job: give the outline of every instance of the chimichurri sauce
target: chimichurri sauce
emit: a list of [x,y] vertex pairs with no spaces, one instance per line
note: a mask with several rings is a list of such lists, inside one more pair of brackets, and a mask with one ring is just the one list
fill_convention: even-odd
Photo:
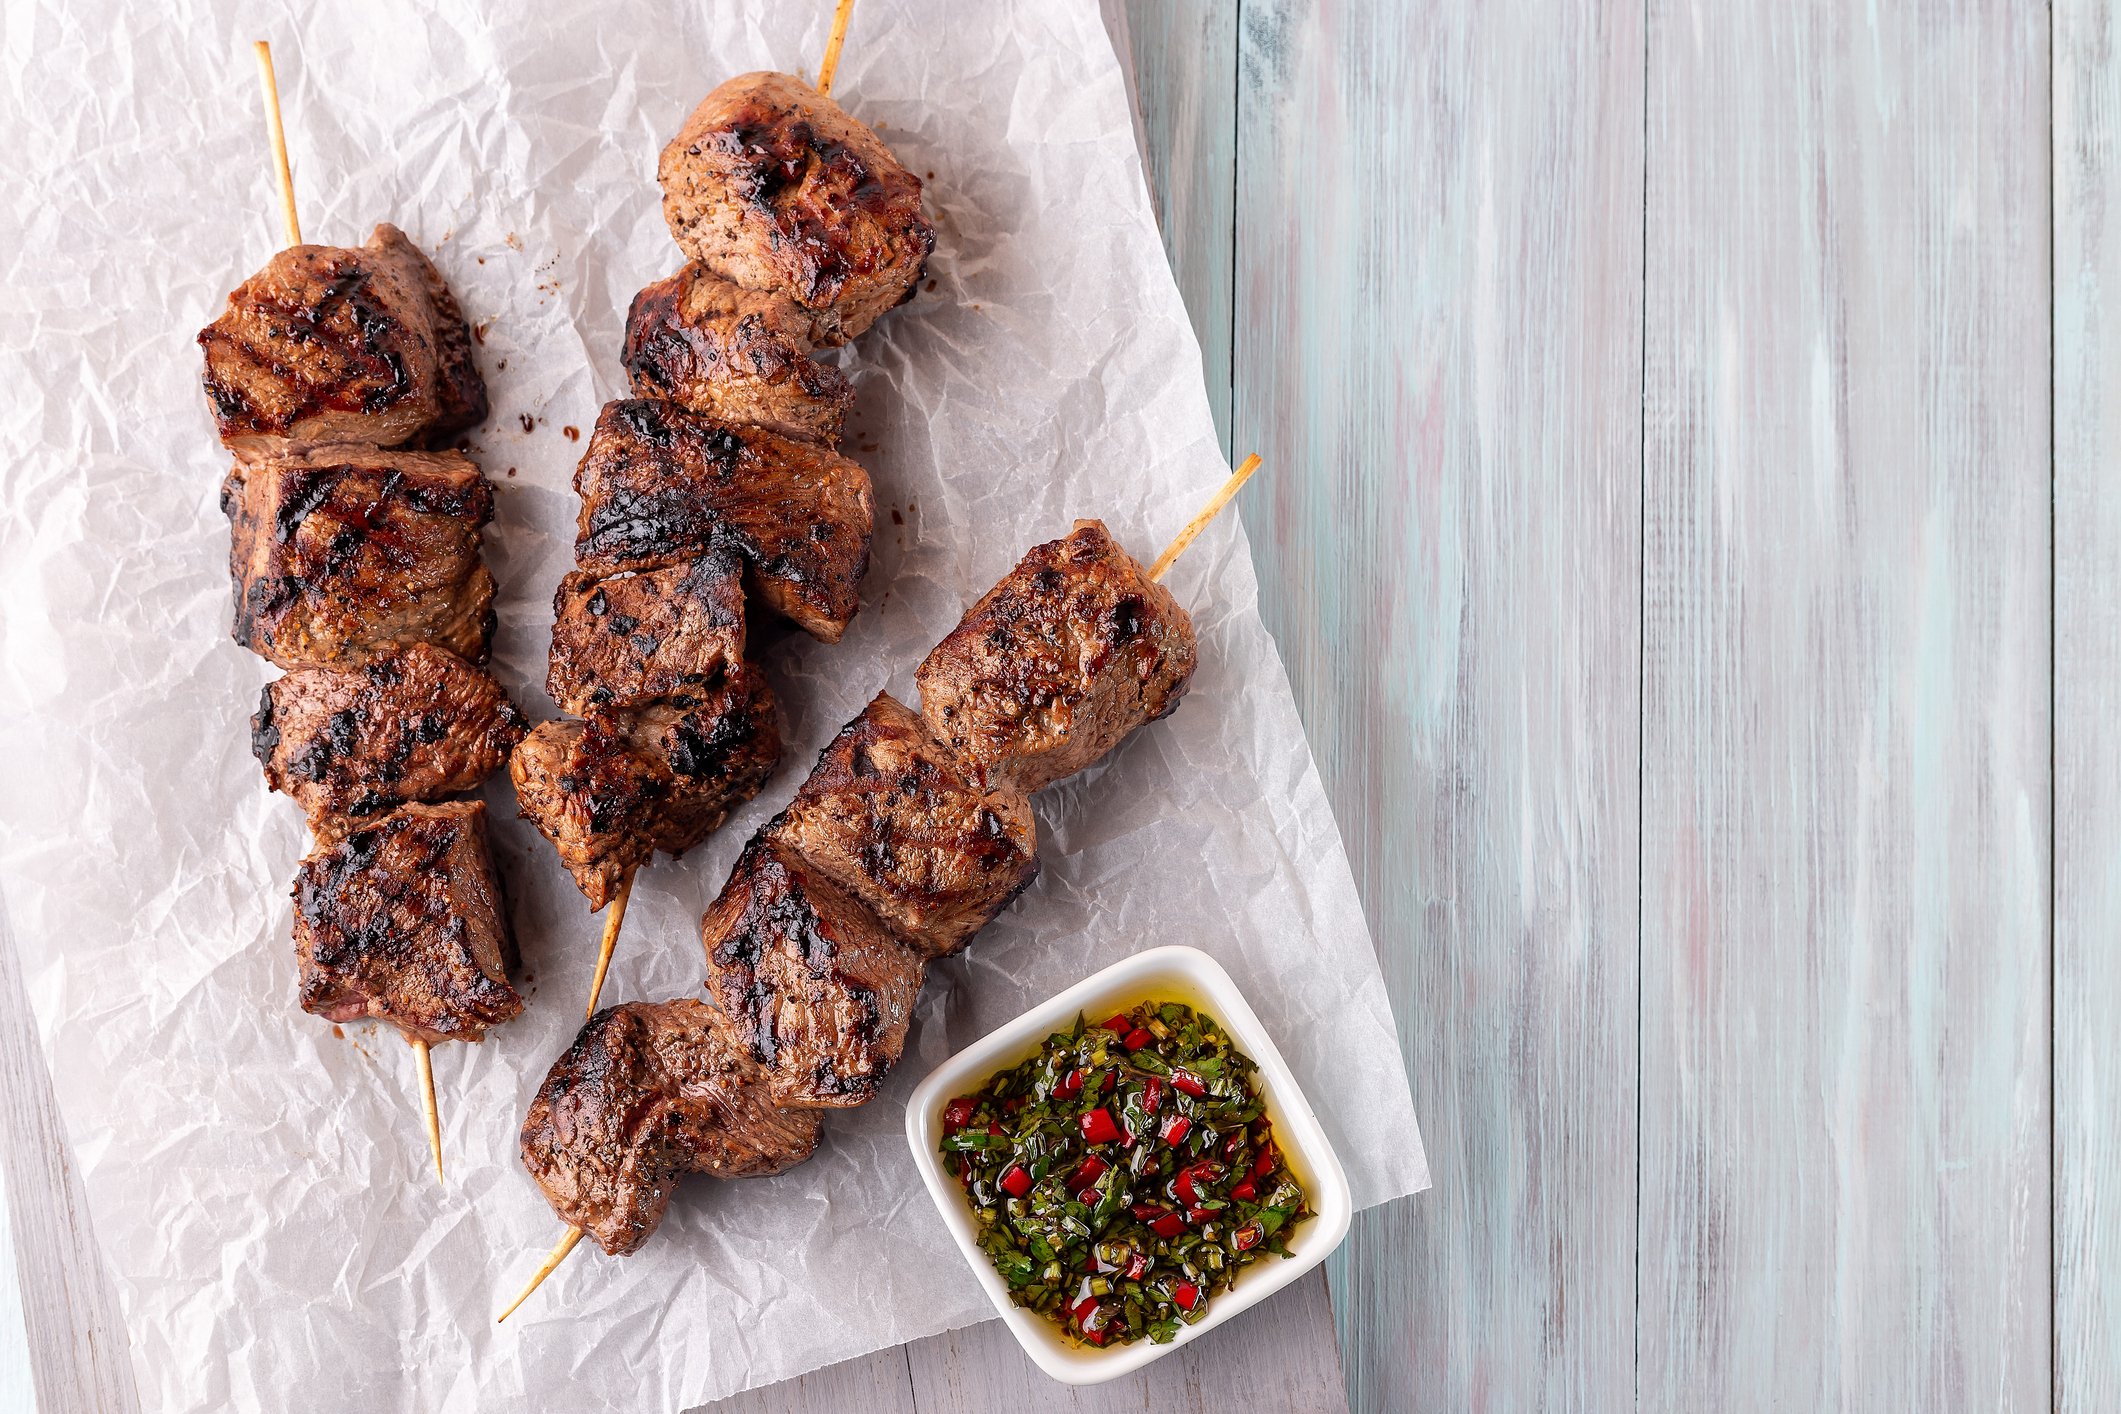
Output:
[[1020,1306],[1041,1312],[1072,1337],[1100,1346],[1147,1339],[1161,1344],[1206,1315],[1211,1299],[1232,1287],[1240,1270],[1268,1255],[1286,1257],[1291,1226],[1311,1216],[1305,1195],[1273,1140],[1251,1062],[1212,1019],[1182,1004],[1150,1002],[1093,1026],[1079,1015],[1071,1029],[1048,1036],[1040,1055],[994,1077],[977,1093],[952,1099],[944,1114],[943,1164],[965,1187],[979,1224],[979,1240]]

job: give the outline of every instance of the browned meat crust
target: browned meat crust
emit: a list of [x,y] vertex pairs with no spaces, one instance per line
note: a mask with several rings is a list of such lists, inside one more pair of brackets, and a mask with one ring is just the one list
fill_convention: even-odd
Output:
[[600,578],[576,571],[564,577],[555,598],[547,689],[563,711],[575,714],[638,707],[663,696],[701,689],[743,658],[746,632],[741,558],[723,551],[664,569]]
[[818,1142],[821,1118],[816,1111],[776,1109],[756,1063],[724,1034],[726,1019],[696,1000],[677,1000],[662,1005],[631,1003],[598,1013],[551,1068],[526,1117],[520,1140],[523,1163],[561,1219],[588,1232],[609,1255],[635,1251],[660,1224],[679,1179],[692,1172],[731,1178],[776,1173],[808,1158]]
[[232,447],[258,444],[265,438],[355,440],[393,447],[423,437],[439,440],[485,419],[486,390],[471,356],[471,339],[456,301],[430,260],[394,226],[381,224],[362,249],[297,246],[281,252],[230,296],[228,311],[197,336],[206,356],[204,381],[222,441]]
[[336,1022],[373,1017],[396,1026],[411,1040],[480,1042],[486,1028],[514,1018],[524,1005],[505,975],[517,959],[504,899],[487,848],[484,804],[474,801],[434,805],[410,804],[304,860],[296,879],[294,938],[301,971],[300,1001],[304,1010]]
[[1197,662],[1196,640],[1190,620],[1166,589],[1149,581],[1142,568],[1097,521],[1078,521],[1070,536],[1034,548],[974,606],[957,628],[934,649],[916,673],[925,721],[972,772],[994,787],[1010,785],[1028,795],[1094,763],[1137,727],[1175,711]]
[[809,312],[816,326],[811,343],[830,347],[858,337],[880,314],[911,297],[934,245],[933,230],[921,213],[921,182],[898,163],[874,132],[803,82],[781,73],[753,72],[728,80],[705,98],[661,155],[658,175],[664,189],[664,212],[674,238],[686,254],[728,280],[751,289],[783,294]]
[[755,795],[778,762],[781,748],[775,703],[761,672],[741,660],[705,689],[661,700],[645,712],[595,713],[585,719],[540,723],[516,749],[509,762],[521,812],[551,840],[594,912],[603,908],[622,881],[658,848],[677,856],[720,826],[730,811]]
[[238,449],[220,501],[232,523],[231,568],[235,605],[233,637],[282,667],[355,667],[390,647],[427,641],[475,664],[485,663],[493,622],[494,580],[479,560],[480,530],[493,516],[493,492],[475,464],[458,454],[385,451],[358,444],[294,442]]
[[266,686],[252,721],[252,745],[272,789],[290,795],[306,813],[320,845],[331,845],[365,822],[408,801],[430,801],[472,789],[504,763],[529,726],[496,681],[448,652],[421,643],[408,648],[385,647],[359,669],[299,669]]
[[792,439],[834,447],[854,398],[853,385],[840,370],[810,359],[809,316],[780,295],[746,290],[694,264],[639,291],[629,313],[623,358],[637,398],[668,398],[721,421],[756,425]]
[[605,405],[573,482],[582,502],[575,559],[584,570],[602,574],[663,568],[721,549],[748,559],[759,598],[824,642],[836,643],[859,606],[858,587],[866,571],[873,512],[868,474],[857,465],[826,450],[753,428],[723,424],[662,400],[622,400]]
[[722,893],[703,918],[703,941],[710,967],[709,991],[757,1062],[765,1065],[777,1104],[797,1107],[849,1107],[872,1097],[900,1053],[925,970],[923,959],[893,938],[868,910],[795,854],[762,837],[748,844]]
[[906,945],[931,958],[954,953],[1024,890],[1038,875],[1034,818],[1027,799],[1014,791],[989,791],[966,779],[951,754],[912,711],[881,693],[822,751],[816,766],[788,809],[768,829],[772,838],[867,904]]

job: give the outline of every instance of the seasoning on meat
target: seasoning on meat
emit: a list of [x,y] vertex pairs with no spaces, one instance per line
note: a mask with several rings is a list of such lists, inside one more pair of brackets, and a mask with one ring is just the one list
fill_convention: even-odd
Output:
[[667,568],[598,578],[578,571],[565,576],[555,597],[547,690],[563,711],[575,714],[638,707],[666,695],[699,689],[742,660],[746,637],[741,559],[732,552],[719,552]]
[[1071,535],[1035,548],[978,602],[916,671],[924,719],[974,774],[993,786],[1011,785],[1028,795],[1099,760],[1133,729],[1175,711],[1198,659],[1192,624],[1168,591],[1148,577],[1098,521],[1078,521]]
[[333,845],[349,831],[409,801],[428,801],[470,790],[503,765],[529,725],[493,678],[444,650],[422,643],[404,649],[386,645],[360,667],[341,670],[314,668],[295,670],[265,687],[252,722],[252,742],[271,789],[289,794],[306,813],[319,844]]
[[869,1099],[899,1055],[924,973],[923,959],[892,937],[865,907],[788,849],[757,837],[743,851],[727,885],[703,919],[703,939],[711,968],[709,991],[767,1075],[777,1102],[785,1106],[843,1107]]
[[584,720],[562,719],[539,724],[515,750],[509,764],[522,814],[550,839],[594,911],[602,909],[626,878],[659,848],[678,856],[720,826],[730,810],[752,797],[778,760],[781,750],[775,703],[760,671],[739,659],[715,682],[634,712],[594,712]]
[[358,444],[289,442],[238,449],[220,501],[232,524],[231,558],[235,640],[281,666],[351,668],[394,646],[429,642],[475,664],[485,663],[493,624],[494,580],[479,560],[480,530],[493,516],[493,491],[475,464],[459,454],[386,451]]
[[830,347],[853,340],[885,311],[911,297],[934,245],[934,231],[921,212],[921,181],[899,164],[873,131],[803,82],[785,74],[755,71],[726,81],[706,97],[663,151],[658,168],[665,218],[679,247],[709,270],[745,288],[781,294],[806,310],[815,325],[810,343]]
[[807,1159],[819,1141],[819,1112],[775,1108],[761,1072],[742,1046],[726,1038],[727,1019],[695,1000],[679,1000],[660,1005],[633,1002],[598,1013],[550,1070],[530,1108],[519,1141],[524,1165],[562,1220],[585,1230],[612,1256],[634,1251],[660,1224],[678,1181],[691,1172],[731,1178],[775,1173]]
[[869,479],[863,468],[831,452],[756,428],[721,423],[662,400],[620,400],[604,406],[573,482],[581,499],[575,560],[584,570],[602,574],[665,568],[717,551],[733,551],[748,560],[758,597],[823,642],[836,644],[859,606],[858,587],[867,567],[873,512]]
[[770,826],[770,836],[868,905],[906,945],[931,958],[953,953],[1029,886],[1038,873],[1034,819],[1028,800],[1017,792],[988,790],[967,780],[958,762],[912,711],[881,693],[822,751],[816,766],[788,809]]
[[370,1017],[395,1025],[410,1040],[438,1043],[449,1040],[480,1041],[486,1028],[510,1020],[524,1005],[506,979],[517,960],[514,940],[486,841],[484,804],[473,801],[437,805],[409,804],[303,860],[296,884],[294,937],[301,971],[300,1001],[304,1010],[338,1023]]
[[636,398],[666,398],[723,422],[756,425],[786,437],[827,447],[835,446],[854,396],[853,385],[839,369],[812,360],[809,315],[781,295],[744,289],[690,261],[681,271],[638,292],[629,313],[623,357]]
[[223,443],[232,447],[264,445],[271,438],[362,441],[389,448],[424,438],[437,443],[484,420],[488,409],[486,389],[471,356],[472,341],[458,305],[434,265],[396,227],[381,223],[364,247],[354,249],[304,245],[283,250],[229,296],[229,309],[197,336],[205,357],[204,383]]

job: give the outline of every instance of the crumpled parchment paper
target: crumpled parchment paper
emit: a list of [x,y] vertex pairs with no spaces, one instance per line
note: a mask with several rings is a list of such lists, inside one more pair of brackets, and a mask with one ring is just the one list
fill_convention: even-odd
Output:
[[[1426,1186],[1427,1171],[1380,974],[1336,830],[1269,635],[1238,516],[1222,515],[1167,579],[1200,628],[1204,659],[1182,709],[1038,801],[1044,875],[966,954],[933,972],[902,1067],[878,1101],[831,1117],[817,1158],[776,1179],[689,1183],[644,1252],[610,1260],[586,1244],[505,1327],[492,1320],[560,1231],[517,1159],[516,1130],[542,1075],[579,1026],[599,931],[547,845],[515,813],[505,774],[486,788],[529,976],[527,1013],[484,1043],[435,1051],[448,1185],[430,1175],[410,1051],[389,1031],[332,1027],[296,1009],[288,889],[307,836],[292,803],[264,791],[246,725],[271,667],[230,642],[221,474],[192,337],[280,241],[250,39],[274,40],[305,237],[352,245],[387,218],[432,252],[479,330],[494,412],[474,451],[500,490],[486,556],[502,587],[495,671],[533,717],[554,713],[542,690],[551,594],[568,561],[576,503],[568,482],[600,403],[623,392],[616,354],[632,293],[678,267],[653,180],[658,149],[715,83],[752,68],[816,72],[831,5],[740,0],[676,7],[623,3],[107,6],[25,0],[9,7],[0,387],[6,403],[0,669],[11,737],[0,785],[0,873],[42,1037],[126,1320],[149,1409],[676,1409],[991,1315],[918,1182],[901,1134],[904,1097],[937,1060],[1084,975],[1147,945],[1192,943],[1229,967],[1303,1082],[1365,1206]],[[641,874],[604,1001],[698,994],[698,921],[745,837],[792,794],[819,746],[879,688],[913,703],[916,663],[1024,549],[1097,516],[1146,562],[1223,478],[1194,342],[1147,203],[1121,71],[1093,2],[955,5],[861,0],[835,90],[925,181],[939,243],[921,294],[841,355],[860,391],[844,449],[873,472],[880,521],[861,616],[836,648],[769,626],[752,639],[784,706],[789,757],[760,798],[701,849]]]

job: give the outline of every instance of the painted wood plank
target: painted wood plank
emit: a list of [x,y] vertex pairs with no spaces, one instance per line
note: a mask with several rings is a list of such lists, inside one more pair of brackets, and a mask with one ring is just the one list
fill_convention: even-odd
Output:
[[1648,121],[1640,1407],[1655,1409],[2029,1409],[2049,1403],[2049,550],[2047,35],[2043,8],[2013,3],[1854,7],[1822,0],[1695,7],[1662,2],[1650,9]]
[[697,1409],[692,1414],[917,1414],[906,1346],[898,1346],[853,1359]]
[[2055,1239],[2056,1407],[2060,1414],[2121,1410],[2121,1129],[2121,1047],[2114,1042],[2121,1006],[2121,738],[2121,502],[2115,470],[2121,467],[2121,11],[2109,0],[2063,0],[2053,8],[2054,352],[2055,712]]
[[[0,902],[0,1153],[30,1367],[28,1373],[43,1411],[92,1410],[128,1414],[139,1407],[123,1325],[94,1240],[83,1194],[37,1040],[4,902]],[[0,1372],[0,1390],[24,1372]]]
[[[907,1346],[917,1405],[923,1414],[1059,1414],[1063,1411],[1147,1410],[1162,1414],[1229,1414],[1233,1411],[1289,1411],[1293,1414],[1344,1414],[1348,1407],[1333,1343],[1333,1321],[1323,1274],[1314,1272],[1239,1318],[1134,1374],[1100,1386],[1079,1387],[1058,1384],[1038,1370],[999,1321],[986,1322]],[[1262,1358],[1261,1340],[1270,1336],[1280,1358]]]
[[1236,176],[1236,72],[1237,0],[1126,0],[1125,12],[1141,118],[1147,135],[1150,184],[1163,240],[1201,348],[1209,401],[1226,458],[1234,460],[1230,423],[1233,229]]
[[1359,882],[1392,996],[1437,1187],[1358,1218],[1334,1280],[1350,1403],[1356,1409],[1620,1409],[1632,1399],[1635,1176],[1642,46],[1638,6],[1629,3],[1355,4],[1331,0],[1245,0],[1240,25],[1234,447],[1264,452],[1267,472],[1241,502],[1261,573],[1262,610],[1281,648]]

